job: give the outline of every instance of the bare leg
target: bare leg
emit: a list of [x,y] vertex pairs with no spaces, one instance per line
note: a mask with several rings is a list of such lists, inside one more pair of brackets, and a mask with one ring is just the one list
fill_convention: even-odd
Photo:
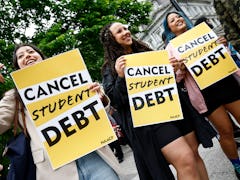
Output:
[[192,132],[188,134],[184,136],[184,137],[191,148],[194,154],[196,160],[198,171],[200,175],[201,180],[209,180],[208,175],[204,162],[199,154],[198,150],[199,144],[197,140],[194,132]]
[[221,106],[215,110],[212,114],[208,116],[208,118],[213,124],[217,130],[220,136],[220,144],[224,152],[229,159],[237,159],[238,157],[237,146],[235,141],[234,140],[232,123],[231,122],[225,108],[222,106]]
[[239,124],[240,124],[240,100],[224,105],[225,108],[232,114]]
[[177,176],[178,180],[200,180],[200,176],[198,171],[195,157],[192,150],[189,146],[184,137],[180,137],[167,145],[161,149],[162,152],[167,161],[172,164],[175,168],[177,172]]

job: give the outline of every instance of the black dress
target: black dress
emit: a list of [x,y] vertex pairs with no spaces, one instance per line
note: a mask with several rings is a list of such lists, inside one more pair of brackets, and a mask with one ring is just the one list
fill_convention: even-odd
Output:
[[[128,96],[127,91],[126,83],[124,78],[114,76],[110,68],[106,68],[103,74],[103,85],[105,92],[111,100],[111,105],[117,109],[119,113],[121,120],[121,125],[127,136],[131,147],[132,148],[136,165],[141,180],[174,180],[174,177],[168,163],[161,152],[161,143],[159,139],[163,136],[167,136],[168,143],[181,136],[186,134],[172,133],[161,133],[162,128],[165,130],[170,127],[175,126],[178,128],[178,124],[181,124],[181,126],[192,127],[196,122],[198,127],[204,127],[200,124],[203,124],[207,126],[212,130],[210,125],[193,109],[195,108],[189,109],[188,106],[192,107],[190,103],[185,95],[183,91],[179,91],[181,104],[185,115],[189,117],[190,119],[195,118],[194,122],[188,122],[192,125],[187,124],[185,125],[181,122],[172,122],[141,127],[134,128],[132,122]],[[204,147],[209,147],[213,145],[211,139],[216,133],[211,134],[203,132],[205,129],[200,128],[200,134],[207,135],[207,138],[200,138],[200,140],[204,140]],[[193,127],[190,131],[193,131]]]
[[207,116],[209,115],[219,107],[222,105],[226,104],[231,103],[240,99],[240,87],[237,81],[232,74],[228,76],[202,90],[201,91],[206,103],[208,110],[204,115]]
[[151,126],[140,127],[138,128],[133,128],[132,120],[130,110],[125,79],[124,78],[114,77],[111,72],[110,68],[106,68],[103,77],[103,85],[105,92],[109,97],[111,101],[111,105],[117,109],[119,113],[121,120],[121,124],[128,138],[131,148],[132,148],[136,166],[138,170],[139,176],[141,180],[174,180],[174,177],[167,163],[154,139],[155,138],[151,132]]

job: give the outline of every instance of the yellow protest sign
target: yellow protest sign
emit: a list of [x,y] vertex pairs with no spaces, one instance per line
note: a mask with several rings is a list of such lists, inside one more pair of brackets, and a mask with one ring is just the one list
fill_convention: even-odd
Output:
[[138,127],[148,125],[166,122],[182,119],[183,117],[177,89],[176,85],[175,78],[172,66],[169,64],[169,60],[167,51],[151,51],[148,52],[133,54],[125,56],[126,58],[126,62],[125,75],[127,88],[132,118],[134,127]]
[[95,92],[90,92],[88,88],[92,81],[84,62],[78,49],[75,49],[50,58],[32,66],[10,73],[13,79],[20,95],[30,115],[45,148],[49,156],[53,169],[58,168],[99,148],[116,140],[117,138],[111,125],[101,101]]
[[175,49],[181,58],[186,60],[184,62],[188,70],[191,74],[197,83],[200,89],[203,89],[207,87],[229,75],[237,71],[238,68],[234,61],[227,51],[226,47],[222,44],[218,44],[216,40],[218,39],[217,35],[205,24],[207,23],[202,23],[197,26],[191,29],[170,41],[171,44]]

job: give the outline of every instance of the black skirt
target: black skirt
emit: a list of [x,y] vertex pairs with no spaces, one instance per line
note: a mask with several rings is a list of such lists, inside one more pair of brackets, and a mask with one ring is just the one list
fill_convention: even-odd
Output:
[[240,87],[237,81],[232,74],[223,79],[206,88],[201,91],[205,100],[208,110],[204,115],[207,116],[209,115],[219,107],[219,106],[233,102],[240,99]]

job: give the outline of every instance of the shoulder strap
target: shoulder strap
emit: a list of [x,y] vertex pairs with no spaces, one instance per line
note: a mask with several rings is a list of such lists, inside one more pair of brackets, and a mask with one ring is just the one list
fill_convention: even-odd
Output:
[[[26,125],[24,110],[24,107],[21,106],[21,102],[20,104],[19,101],[17,97],[15,99],[16,104],[16,108],[14,116],[14,136],[18,135],[17,134],[17,130],[19,126],[20,127],[24,133],[25,135],[26,136],[27,136]],[[21,112],[22,119],[23,121],[23,125],[24,127],[21,126],[19,122],[19,109]]]
[[19,117],[18,118],[19,106],[19,102],[16,96],[15,98],[16,108],[14,116],[14,136],[18,135],[17,134],[18,123]]

